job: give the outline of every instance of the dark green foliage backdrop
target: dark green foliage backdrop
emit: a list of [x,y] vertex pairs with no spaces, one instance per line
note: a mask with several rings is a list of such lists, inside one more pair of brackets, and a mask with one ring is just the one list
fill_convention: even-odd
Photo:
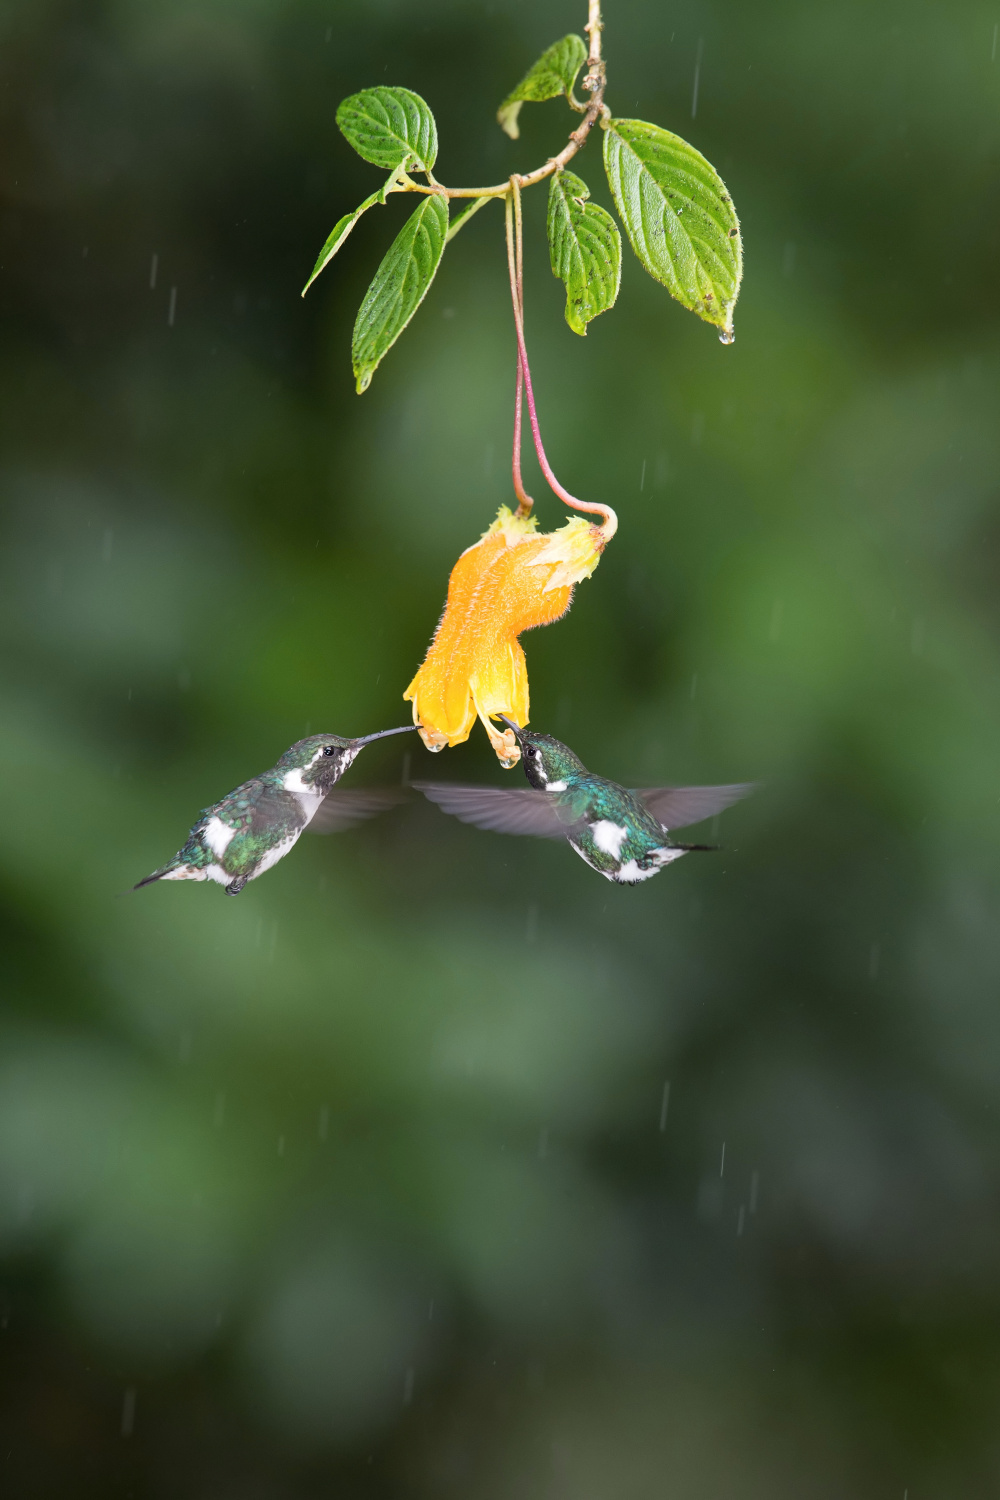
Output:
[[[437,1500],[965,1497],[1000,1494],[1000,1255],[998,749],[1000,63],[994,7],[956,3],[607,3],[608,102],[684,133],[719,167],[742,215],[748,264],[732,349],[667,299],[626,250],[621,301],[582,341],[567,329],[544,245],[544,188],[527,195],[527,328],[550,456],[570,489],[617,506],[622,530],[565,622],[527,638],[534,724],[564,736],[595,769],[631,782],[760,778],[765,790],[721,820],[724,854],[680,865],[638,890],[608,886],[564,848],[476,833],[422,804],[333,840],[312,839],[234,902],[201,885],[118,894],[176,848],[195,812],[310,731],[363,732],[406,720],[400,697],[435,623],[450,565],[506,500],[514,361],[499,207],[487,206],[449,249],[426,304],[363,398],[353,395],[348,347],[355,306],[410,201],[372,210],[305,303],[297,294],[331,225],[377,184],[333,126],[339,98],[381,80],[418,89],[438,114],[444,181],[488,182],[545,160],[571,123],[561,103],[526,106],[517,145],[494,125],[494,109],[543,46],[585,21],[583,1],[8,0],[2,25],[3,572],[0,1113],[0,1467],[12,1496],[414,1496]],[[417,769],[500,781],[479,730],[470,745]],[[358,763],[355,781],[399,778],[406,741],[389,740]],[[595,140],[573,166],[609,207]],[[564,520],[529,466],[544,525]]]

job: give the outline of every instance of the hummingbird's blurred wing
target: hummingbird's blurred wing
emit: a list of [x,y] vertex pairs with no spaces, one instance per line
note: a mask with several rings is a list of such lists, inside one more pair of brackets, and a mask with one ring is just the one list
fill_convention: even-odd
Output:
[[340,831],[364,820],[373,817],[405,800],[405,793],[402,788],[390,787],[378,787],[343,790],[336,785],[326,796],[307,826],[309,831],[324,834]]
[[518,835],[530,835],[552,838],[566,838],[571,826],[561,821],[554,805],[555,798],[550,794],[530,788],[510,789],[451,784],[436,784],[419,781],[412,785],[448,813],[480,829]]
[[745,783],[728,785],[650,788],[637,789],[636,793],[657,821],[667,830],[688,826],[715,815],[754,791],[757,783]]

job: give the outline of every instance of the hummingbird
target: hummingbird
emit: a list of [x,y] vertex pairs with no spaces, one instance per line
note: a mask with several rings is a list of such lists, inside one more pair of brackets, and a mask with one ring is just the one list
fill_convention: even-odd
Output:
[[413,724],[349,740],[332,734],[313,735],[293,744],[272,768],[248,780],[200,814],[182,848],[171,860],[135,885],[134,889],[162,880],[212,880],[222,885],[228,895],[238,895],[250,880],[254,880],[285,856],[309,824],[317,832],[333,832],[376,814],[400,800],[401,794],[391,787],[331,792],[365,745],[384,737],[414,730]]
[[499,832],[565,839],[587,864],[613,882],[632,885],[645,880],[688,852],[708,850],[714,846],[672,843],[667,829],[683,827],[714,815],[754,790],[754,783],[712,786],[666,787],[632,790],[588,771],[573,751],[550,735],[528,731],[503,714],[497,716],[516,734],[529,788],[511,789],[414,782],[414,786],[445,811],[477,827]]

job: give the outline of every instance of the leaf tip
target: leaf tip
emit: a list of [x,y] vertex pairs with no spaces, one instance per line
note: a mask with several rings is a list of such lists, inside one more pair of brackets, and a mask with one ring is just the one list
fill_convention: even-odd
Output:
[[519,100],[502,104],[497,113],[497,120],[506,135],[513,140],[519,139],[520,133],[518,122],[518,115],[520,111],[522,101]]

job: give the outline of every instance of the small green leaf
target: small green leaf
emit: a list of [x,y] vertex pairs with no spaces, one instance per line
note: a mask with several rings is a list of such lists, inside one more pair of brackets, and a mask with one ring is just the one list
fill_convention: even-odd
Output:
[[304,297],[309,288],[336,254],[363,213],[377,202],[385,200],[382,192],[376,192],[371,195],[353,212],[342,217],[337,223],[323,246],[310,276],[301,293]]
[[419,95],[401,87],[380,86],[362,91],[343,100],[337,109],[336,122],[349,143],[363,159],[391,171],[411,162],[420,172],[428,172],[433,168],[438,148],[436,124],[430,108]]
[[401,190],[400,179],[405,171],[406,164],[404,161],[393,171],[379,190],[367,198],[353,213],[346,215],[339,220],[324,245],[311,274],[301,294],[304,297],[309,288],[330,261],[339,250],[362,214],[377,203],[384,206],[388,194]]
[[439,266],[446,242],[449,215],[448,200],[440,194],[426,196],[407,221],[383,260],[358,312],[353,335],[352,354],[357,393],[365,391],[378,364],[408,324],[427,292]]
[[615,303],[619,287],[621,264],[621,237],[617,226],[606,210],[590,202],[590,190],[580,178],[563,169],[552,177],[548,202],[547,227],[552,270],[566,285],[567,297],[565,315],[570,328],[581,335],[586,335],[588,323]]
[[523,101],[545,101],[563,94],[570,98],[576,78],[588,54],[587,47],[582,38],[574,34],[569,34],[553,45],[540,57],[513,91],[506,98],[497,113],[498,122],[511,139],[517,139],[520,133],[517,118]]
[[643,121],[613,119],[606,128],[604,144],[605,165],[612,192],[634,249],[647,271],[679,301],[704,320],[720,328],[722,342],[733,342],[733,311],[742,277],[742,251],[738,219],[725,186],[711,164],[683,139],[655,125]]

